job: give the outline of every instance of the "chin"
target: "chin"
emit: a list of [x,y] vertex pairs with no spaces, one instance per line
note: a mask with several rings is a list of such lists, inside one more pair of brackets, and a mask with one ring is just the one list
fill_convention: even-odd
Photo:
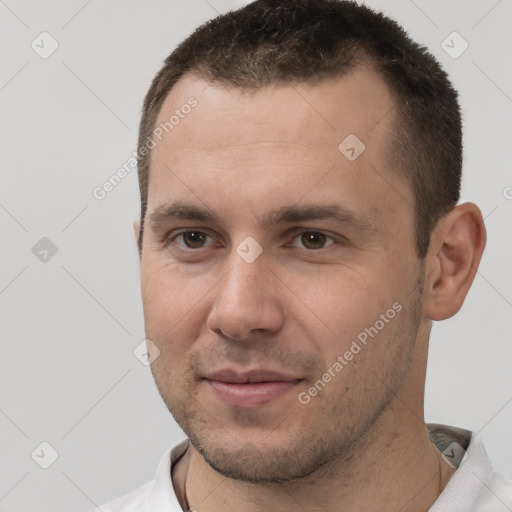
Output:
[[241,436],[243,440],[238,441],[228,434],[224,440],[222,436],[206,439],[188,435],[192,444],[212,469],[227,478],[250,483],[280,483],[292,481],[307,477],[332,460],[332,450],[328,450],[321,440],[313,447],[307,438],[285,441],[276,439],[274,444],[269,442],[268,435],[259,441],[248,440],[248,436]]

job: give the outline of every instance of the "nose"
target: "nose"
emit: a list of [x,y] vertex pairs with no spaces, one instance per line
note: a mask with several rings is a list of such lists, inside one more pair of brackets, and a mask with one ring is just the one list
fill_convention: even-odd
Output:
[[229,269],[216,288],[215,298],[208,317],[207,324],[208,328],[220,335],[239,341],[250,341],[255,334],[268,334],[277,332],[282,327],[284,318],[283,310],[284,304],[279,297],[283,291],[279,281],[265,262],[264,252],[253,262],[247,262],[234,250],[227,263]]

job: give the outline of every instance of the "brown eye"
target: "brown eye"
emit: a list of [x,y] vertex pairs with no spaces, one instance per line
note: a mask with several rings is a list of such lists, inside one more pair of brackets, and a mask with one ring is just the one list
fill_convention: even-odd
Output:
[[[321,232],[311,231],[304,231],[297,236],[294,240],[300,239],[302,246],[307,249],[312,250],[316,250],[321,249],[328,246],[332,244],[333,237],[332,237]],[[330,240],[332,243],[326,244],[326,242]]]
[[182,234],[185,245],[190,248],[196,248],[201,247],[207,237],[204,233],[192,231],[190,231]]
[[176,235],[169,240],[169,243],[175,242],[177,240],[181,239],[183,243],[176,242],[177,245],[183,247],[190,249],[196,249],[204,247],[207,239],[211,237],[205,233],[200,231],[190,230],[188,231],[184,231]]

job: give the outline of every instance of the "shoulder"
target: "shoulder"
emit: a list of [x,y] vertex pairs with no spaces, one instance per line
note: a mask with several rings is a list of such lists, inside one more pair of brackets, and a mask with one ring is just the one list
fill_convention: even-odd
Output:
[[512,508],[512,479],[506,477],[498,473],[493,472],[485,483],[479,496],[474,508],[475,512],[509,512]]
[[491,463],[482,441],[477,434],[468,430],[446,425],[434,424],[427,424],[427,429],[433,442],[442,453],[445,460],[456,469],[445,488],[428,512],[508,512],[512,511],[512,480],[494,471]]
[[153,512],[165,510],[169,512],[181,511],[174,489],[172,479],[172,470],[175,465],[187,450],[189,443],[188,438],[168,449],[167,449],[160,461],[153,480],[120,497],[107,502],[96,508],[86,512]]

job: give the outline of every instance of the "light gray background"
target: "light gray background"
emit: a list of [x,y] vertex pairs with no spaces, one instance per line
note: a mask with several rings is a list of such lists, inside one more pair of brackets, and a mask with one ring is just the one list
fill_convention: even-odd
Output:
[[[109,178],[135,151],[141,103],[151,80],[168,53],[199,24],[218,13],[247,3],[226,0],[132,1],[69,0],[65,1],[0,0],[0,170],[0,221],[1,225],[0,306],[2,353],[0,360],[0,511],[83,511],[123,494],[151,480],[164,450],[184,437],[160,399],[149,370],[132,353],[144,338],[137,254],[131,223],[139,214],[139,197],[135,170],[101,202],[91,192]],[[512,476],[512,342],[510,333],[512,313],[512,201],[504,197],[512,184],[511,164],[512,140],[511,0],[433,1],[367,1],[367,5],[383,9],[403,25],[413,38],[429,47],[445,66],[461,96],[465,131],[465,174],[462,199],[477,202],[486,218],[488,244],[477,277],[460,314],[434,326],[427,379],[426,419],[479,431],[497,471]],[[470,46],[457,60],[449,57],[440,45],[451,32],[458,31]],[[30,46],[43,30],[49,32],[60,46],[48,59],[42,59]],[[39,467],[30,455],[45,440],[58,452],[58,459],[46,470]],[[59,248],[56,255],[42,263],[31,250],[42,237],[47,237]]]

